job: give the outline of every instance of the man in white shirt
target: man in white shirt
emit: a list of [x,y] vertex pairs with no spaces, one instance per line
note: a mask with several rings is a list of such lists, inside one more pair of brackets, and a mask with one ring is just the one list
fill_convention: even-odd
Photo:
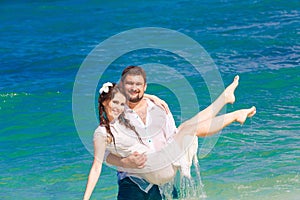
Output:
[[[125,116],[136,129],[141,136],[145,144],[155,151],[159,150],[166,145],[168,141],[176,131],[175,123],[171,113],[167,114],[163,109],[143,97],[147,86],[146,81],[146,73],[141,67],[135,66],[129,66],[122,71],[121,84],[128,99],[127,107],[125,111]],[[118,171],[118,181],[119,187],[118,196],[118,200],[158,200],[162,199],[158,186],[149,183],[145,180],[136,176],[131,176],[131,174],[127,172]],[[120,158],[111,154],[107,156],[106,162],[116,166],[128,168],[130,167],[135,168],[143,168],[144,165],[147,158],[142,154],[135,153],[127,158]]]

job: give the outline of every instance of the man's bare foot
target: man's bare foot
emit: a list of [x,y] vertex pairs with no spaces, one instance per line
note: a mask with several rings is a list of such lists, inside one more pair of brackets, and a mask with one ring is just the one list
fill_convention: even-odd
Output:
[[247,117],[251,117],[255,115],[256,113],[256,107],[254,106],[248,109],[244,109],[236,111],[237,113],[237,117],[236,121],[240,123],[241,124],[242,124],[246,121]]
[[236,76],[235,77],[232,83],[225,89],[224,94],[225,98],[225,102],[228,103],[233,104],[235,101],[235,97],[234,92],[239,83],[239,77],[238,75]]

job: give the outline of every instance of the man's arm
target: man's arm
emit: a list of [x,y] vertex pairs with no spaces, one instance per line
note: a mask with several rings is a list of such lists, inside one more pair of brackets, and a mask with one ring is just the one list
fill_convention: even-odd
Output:
[[140,154],[136,152],[135,152],[127,157],[122,158],[110,153],[108,155],[106,159],[106,162],[111,165],[117,166],[125,168],[136,168],[140,169],[144,167],[146,162],[147,158],[145,154]]

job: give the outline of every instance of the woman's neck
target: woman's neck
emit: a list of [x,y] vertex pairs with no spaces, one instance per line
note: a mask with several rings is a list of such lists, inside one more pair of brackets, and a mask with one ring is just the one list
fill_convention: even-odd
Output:
[[110,124],[114,119],[112,116],[107,116],[107,118]]

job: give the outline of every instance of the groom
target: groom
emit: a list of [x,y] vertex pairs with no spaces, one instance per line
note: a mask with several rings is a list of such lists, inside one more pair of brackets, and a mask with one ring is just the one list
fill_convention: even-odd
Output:
[[[135,66],[129,66],[123,70],[120,84],[123,88],[128,100],[125,110],[125,115],[139,132],[143,132],[143,138],[147,138],[144,143],[155,151],[157,151],[167,144],[167,142],[176,131],[175,123],[172,114],[165,111],[148,99],[144,98],[144,93],[147,87],[145,71],[141,67]],[[162,198],[160,191],[157,185],[154,185],[139,177],[133,176],[128,172],[118,171],[118,183],[119,187],[118,194],[118,200],[161,200]],[[113,165],[125,168],[143,168],[147,159],[145,155],[136,152],[125,158],[121,158],[109,153],[107,157],[106,162]]]

